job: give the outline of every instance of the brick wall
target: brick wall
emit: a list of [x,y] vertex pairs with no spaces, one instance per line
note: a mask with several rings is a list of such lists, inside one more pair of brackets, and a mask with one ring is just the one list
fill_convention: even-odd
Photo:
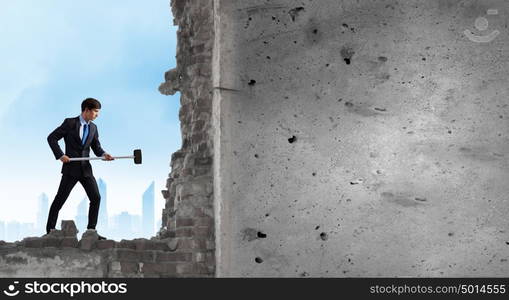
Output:
[[182,147],[171,156],[171,172],[167,181],[167,190],[162,191],[166,204],[162,214],[162,227],[157,237],[162,238],[174,238],[192,254],[191,259],[178,270],[186,273],[214,274],[214,223],[212,161],[213,149],[211,131],[212,99],[212,51],[214,35],[213,28],[213,0],[193,1],[180,1],[171,1],[174,24],[179,26],[177,33],[177,67],[166,72],[165,81],[159,88],[162,94],[171,95],[180,91],[181,108],[179,114],[182,136]]
[[[214,250],[205,238],[196,238],[192,235],[187,236],[162,238],[154,237],[150,239],[140,238],[132,240],[97,240],[97,236],[84,234],[78,241],[76,228],[72,220],[62,221],[62,230],[57,230],[48,236],[40,237],[28,237],[13,243],[0,242],[0,277],[103,277],[107,278],[118,277],[142,278],[157,277],[213,277],[214,257]],[[191,226],[190,231],[193,235],[195,230]]]

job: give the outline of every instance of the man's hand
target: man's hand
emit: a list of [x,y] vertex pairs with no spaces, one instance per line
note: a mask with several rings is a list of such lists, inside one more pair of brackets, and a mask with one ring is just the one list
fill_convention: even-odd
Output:
[[102,160],[110,161],[115,159],[111,156],[111,155],[106,153],[103,157],[104,157]]
[[63,163],[67,163],[70,162],[70,158],[66,155],[63,155],[60,159]]

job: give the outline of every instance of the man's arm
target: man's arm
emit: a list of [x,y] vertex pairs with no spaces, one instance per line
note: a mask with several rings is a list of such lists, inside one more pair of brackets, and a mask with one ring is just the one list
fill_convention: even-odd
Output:
[[96,156],[101,157],[107,153],[102,148],[99,140],[99,136],[97,126],[96,127],[96,131],[91,143],[91,147]]
[[50,147],[54,155],[57,160],[61,158],[64,154],[60,147],[58,143],[59,140],[67,134],[68,130],[68,128],[67,119],[65,119],[61,125],[48,135],[47,140]]

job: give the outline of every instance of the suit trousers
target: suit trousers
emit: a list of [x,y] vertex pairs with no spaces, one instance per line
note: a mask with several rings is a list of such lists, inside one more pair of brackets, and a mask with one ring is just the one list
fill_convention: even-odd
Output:
[[90,202],[89,203],[88,224],[86,229],[95,229],[97,222],[100,203],[100,195],[95,177],[86,177],[82,176],[78,177],[62,174],[62,176],[58,190],[58,191],[51,205],[46,226],[46,232],[49,233],[51,229],[55,229],[56,224],[58,217],[58,213],[67,199],[71,191],[77,182],[79,181],[85,190]]

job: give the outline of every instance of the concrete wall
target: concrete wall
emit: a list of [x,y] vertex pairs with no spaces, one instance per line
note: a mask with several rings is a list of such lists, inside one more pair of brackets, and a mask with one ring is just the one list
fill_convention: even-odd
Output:
[[[508,78],[508,5],[503,1],[393,1],[311,0],[305,1],[215,0],[214,94],[216,239],[217,276],[506,276],[509,272],[507,236],[509,205],[507,200],[509,167],[507,160],[509,147],[507,94]],[[467,28],[478,35],[487,35],[493,30],[500,30],[499,36],[489,43],[472,42],[464,33]],[[488,9],[498,9],[498,15],[487,15]]]

